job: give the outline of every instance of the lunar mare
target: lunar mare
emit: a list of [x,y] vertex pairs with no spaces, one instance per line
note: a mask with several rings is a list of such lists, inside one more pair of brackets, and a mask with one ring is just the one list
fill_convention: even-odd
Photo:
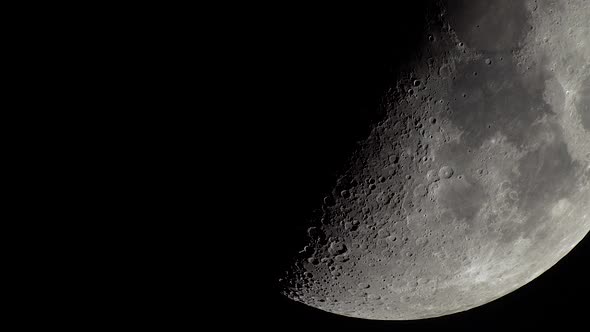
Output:
[[361,143],[312,222],[308,232],[309,240],[281,281],[284,294],[292,299],[323,310],[352,317],[386,320],[407,320],[441,316],[474,308],[514,291],[543,273],[568,253],[590,231],[590,27],[590,3],[582,0],[554,1],[528,0],[466,1],[454,0],[433,6],[428,18],[434,28],[424,38],[424,48],[410,72],[384,95],[383,107],[388,113]]

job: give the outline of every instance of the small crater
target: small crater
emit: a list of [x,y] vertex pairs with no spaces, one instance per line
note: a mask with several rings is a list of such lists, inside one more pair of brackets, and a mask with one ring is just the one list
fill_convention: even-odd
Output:
[[451,178],[454,173],[454,170],[449,166],[444,166],[442,167],[441,167],[438,173],[438,175],[441,177],[439,178],[447,179]]
[[397,241],[397,237],[393,235],[390,236],[386,239],[391,242],[395,242]]
[[369,284],[365,282],[362,282],[357,285],[358,287],[358,288],[362,289],[366,289],[370,288],[370,285]]

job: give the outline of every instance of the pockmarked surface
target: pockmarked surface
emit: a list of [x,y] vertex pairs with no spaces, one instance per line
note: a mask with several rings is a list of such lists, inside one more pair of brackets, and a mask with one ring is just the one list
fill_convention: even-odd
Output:
[[428,13],[432,28],[424,38],[423,50],[405,77],[385,93],[382,105],[387,115],[376,125],[351,158],[349,167],[343,172],[308,230],[308,241],[282,279],[283,293],[292,299],[329,312],[360,318],[387,320],[404,320],[436,317],[466,310],[489,302],[515,290],[533,280],[565,256],[590,231],[590,38],[590,2],[581,0],[546,1],[520,0],[456,0],[437,5]]

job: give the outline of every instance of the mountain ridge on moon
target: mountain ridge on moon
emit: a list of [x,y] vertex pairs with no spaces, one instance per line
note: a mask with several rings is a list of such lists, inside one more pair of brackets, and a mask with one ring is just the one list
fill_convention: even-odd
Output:
[[[436,317],[466,310],[490,302],[526,284],[551,267],[571,250],[590,231],[590,132],[588,128],[588,93],[584,83],[589,80],[590,45],[583,40],[581,19],[590,17],[590,9],[584,1],[567,1],[567,6],[548,1],[462,1],[439,2],[430,15],[431,32],[425,37],[425,45],[411,71],[385,94],[382,106],[386,115],[359,146],[308,230],[308,241],[281,280],[284,295],[292,299],[323,310],[352,317],[385,320],[403,320]],[[566,35],[566,40],[547,38]],[[504,17],[501,25],[493,18]]]

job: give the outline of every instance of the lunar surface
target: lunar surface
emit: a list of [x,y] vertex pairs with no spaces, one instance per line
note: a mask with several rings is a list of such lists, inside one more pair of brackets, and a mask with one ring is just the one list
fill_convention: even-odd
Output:
[[307,242],[280,281],[284,294],[291,299],[333,313],[360,318],[386,320],[409,320],[441,316],[467,310],[494,300],[530,282],[565,256],[590,231],[590,23],[590,2],[582,0],[539,1],[527,0],[466,0],[437,2],[428,13],[429,28],[418,56],[401,79],[384,93],[381,105],[386,113],[350,158],[350,162],[325,198],[319,213],[311,218]]

